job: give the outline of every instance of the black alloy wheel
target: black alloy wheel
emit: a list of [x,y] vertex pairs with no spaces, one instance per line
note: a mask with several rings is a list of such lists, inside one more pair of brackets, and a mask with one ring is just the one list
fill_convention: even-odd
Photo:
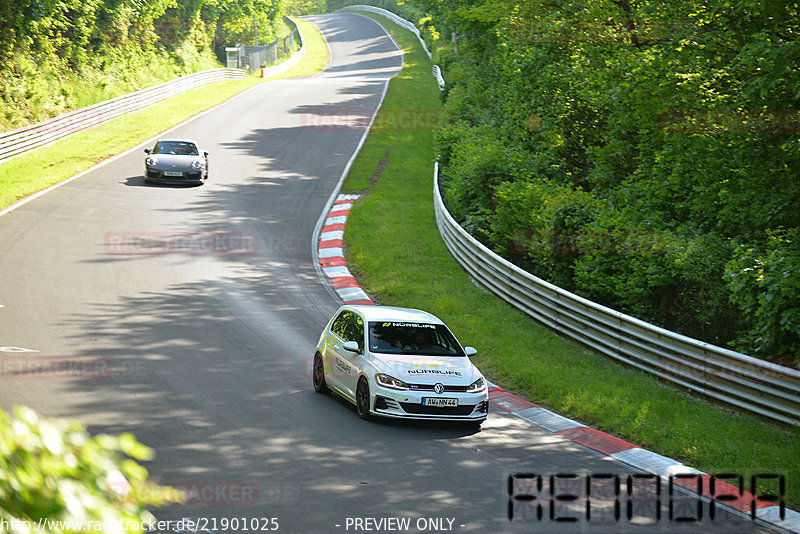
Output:
[[314,390],[319,393],[327,393],[329,389],[326,384],[324,372],[324,364],[321,356],[318,352],[314,357],[312,374]]
[[356,406],[359,417],[364,420],[368,420],[370,417],[370,398],[369,387],[366,379],[363,376],[358,383],[356,393]]

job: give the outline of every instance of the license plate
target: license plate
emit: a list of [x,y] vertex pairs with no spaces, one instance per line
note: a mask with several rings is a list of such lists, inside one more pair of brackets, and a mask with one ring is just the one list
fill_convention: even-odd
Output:
[[183,172],[169,171],[165,171],[164,174],[165,176],[169,176],[174,177],[183,176]]
[[458,399],[454,398],[422,398],[422,405],[426,406],[445,407],[454,407],[458,406]]

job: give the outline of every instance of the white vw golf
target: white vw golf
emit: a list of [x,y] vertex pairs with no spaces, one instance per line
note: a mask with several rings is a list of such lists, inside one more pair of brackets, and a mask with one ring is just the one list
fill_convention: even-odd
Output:
[[313,385],[316,392],[334,391],[355,404],[359,416],[365,420],[374,415],[397,418],[428,419],[482,423],[488,415],[488,389],[485,379],[469,359],[477,352],[473,347],[462,347],[443,322],[431,314],[416,309],[363,305],[345,305],[336,312],[321,335],[313,362]]

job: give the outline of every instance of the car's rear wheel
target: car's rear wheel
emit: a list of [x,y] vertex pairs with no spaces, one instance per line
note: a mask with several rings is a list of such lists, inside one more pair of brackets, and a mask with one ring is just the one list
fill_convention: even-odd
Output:
[[370,417],[370,397],[369,386],[366,379],[362,377],[357,384],[356,395],[356,406],[359,417],[364,420],[368,420]]
[[329,389],[326,384],[324,372],[324,364],[321,356],[318,352],[314,357],[312,374],[314,390],[319,393],[327,393]]

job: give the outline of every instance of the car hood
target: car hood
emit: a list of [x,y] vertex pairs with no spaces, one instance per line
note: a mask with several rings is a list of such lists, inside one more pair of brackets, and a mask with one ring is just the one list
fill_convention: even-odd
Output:
[[440,382],[444,384],[463,385],[469,385],[482,375],[467,357],[415,356],[401,355],[373,354],[377,364],[385,373],[405,382],[417,384],[433,384]]
[[149,156],[158,162],[157,166],[160,168],[169,168],[173,167],[179,169],[190,168],[193,161],[203,161],[200,156],[183,155],[163,154],[157,154]]

